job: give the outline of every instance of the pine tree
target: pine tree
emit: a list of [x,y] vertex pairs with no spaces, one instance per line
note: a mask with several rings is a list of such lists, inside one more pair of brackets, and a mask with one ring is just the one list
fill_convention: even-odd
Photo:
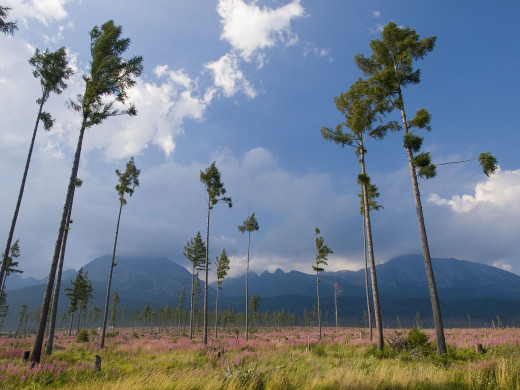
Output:
[[204,184],[207,194],[207,217],[205,269],[204,303],[203,324],[204,322],[204,335],[203,342],[205,346],[207,344],[208,328],[208,281],[209,259],[209,236],[210,216],[210,212],[217,203],[227,203],[230,209],[232,206],[232,201],[230,197],[225,197],[226,191],[223,183],[222,183],[220,174],[214,161],[208,168],[203,171],[200,171],[200,181]]
[[200,230],[195,237],[188,242],[184,248],[184,255],[192,264],[192,278],[190,302],[190,326],[189,339],[193,339],[194,325],[195,302],[196,296],[195,285],[198,278],[198,272],[204,269],[206,251],[206,247],[201,237]]
[[117,291],[113,291],[112,294],[112,305],[110,321],[110,326],[113,330],[115,328],[116,324],[117,310],[117,306],[120,302],[119,293],[118,295]]
[[252,213],[244,222],[242,225],[238,226],[238,230],[243,233],[248,232],[248,252],[247,257],[246,280],[246,309],[245,313],[246,333],[246,341],[248,341],[249,326],[248,319],[248,289],[249,291],[248,283],[248,279],[250,256],[250,238],[251,232],[259,230],[259,225],[255,217],[255,213]]
[[[52,127],[54,121],[49,113],[43,111],[43,107],[50,97],[51,93],[61,94],[68,85],[64,82],[71,77],[73,73],[66,58],[66,49],[63,47],[54,52],[45,51],[41,53],[37,48],[34,55],[29,59],[29,63],[34,67],[33,75],[40,80],[41,90],[41,96],[35,101],[39,106],[39,110],[37,116],[23,174],[16,205],[2,258],[6,258],[10,250],[24,191],[36,136],[40,121],[43,122],[45,130],[49,131]],[[0,285],[2,285],[6,276],[5,273],[5,263],[0,268]],[[0,16],[3,16],[3,7],[0,6]]]
[[[381,114],[388,112],[391,108],[388,103],[372,97],[373,89],[370,84],[359,78],[350,88],[348,92],[342,94],[334,99],[338,110],[345,116],[345,122],[338,124],[335,130],[325,127],[321,131],[323,137],[343,147],[348,146],[353,147],[360,164],[361,172],[358,176],[358,182],[363,188],[364,218],[366,229],[366,236],[369,255],[375,316],[378,339],[378,349],[382,350],[384,346],[382,320],[379,302],[379,297],[372,236],[370,214],[370,207],[368,207],[368,188],[370,184],[370,179],[366,172],[365,161],[366,150],[365,143],[370,139],[382,139],[389,130],[397,130],[397,122],[390,122],[374,127],[374,123],[380,120]],[[350,132],[343,132],[343,128],[347,128]]]
[[217,277],[217,289],[215,311],[215,338],[219,337],[218,336],[218,304],[219,292],[222,288],[222,282],[230,268],[230,261],[226,253],[225,249],[223,249],[221,255],[216,259]]
[[65,289],[66,295],[69,299],[70,302],[68,311],[71,316],[69,331],[69,336],[71,335],[75,311],[79,310],[77,322],[78,331],[80,326],[81,311],[87,312],[85,311],[89,301],[93,298],[91,282],[88,279],[88,272],[84,272],[81,267],[75,279],[71,281],[71,287]]
[[90,73],[83,78],[85,82],[85,93],[78,96],[78,102],[69,101],[70,107],[81,114],[81,123],[75,155],[54,251],[41,309],[41,315],[31,356],[32,363],[40,363],[42,346],[50,303],[63,236],[75,187],[75,180],[77,176],[85,130],[101,123],[109,117],[124,115],[132,116],[137,114],[136,108],[132,105],[128,107],[123,106],[128,99],[127,90],[136,84],[135,78],[140,76],[142,69],[142,57],[137,56],[127,60],[123,59],[122,55],[128,48],[130,40],[120,38],[122,30],[121,26],[116,26],[111,19],[100,27],[95,27],[90,31],[92,60],[90,64]]
[[322,336],[321,325],[321,319],[320,302],[319,287],[320,283],[319,274],[320,272],[324,271],[324,266],[328,265],[327,260],[327,256],[333,253],[331,249],[326,245],[325,246],[323,237],[319,237],[320,231],[316,226],[315,231],[315,265],[312,266],[312,269],[316,272],[317,278],[317,298],[318,316],[319,338],[320,341]]
[[9,12],[11,8],[7,6],[0,6],[0,32],[7,36],[8,35],[14,35],[14,32],[18,30],[18,28],[17,21],[8,21],[7,19]]
[[125,170],[122,174],[117,168],[115,172],[118,178],[118,183],[115,188],[119,196],[119,210],[116,228],[113,250],[107,286],[107,291],[105,299],[105,304],[103,321],[102,334],[100,342],[100,349],[104,348],[108,310],[111,286],[113,270],[116,265],[115,258],[121,215],[123,206],[127,204],[127,200],[125,198],[125,194],[127,194],[131,197],[139,183],[140,170],[136,168],[133,157],[132,156],[128,162],[127,161]]

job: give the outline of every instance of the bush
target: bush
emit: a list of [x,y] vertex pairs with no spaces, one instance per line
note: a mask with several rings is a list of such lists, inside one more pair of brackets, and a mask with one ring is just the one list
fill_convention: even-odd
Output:
[[398,352],[403,351],[407,351],[410,355],[414,356],[423,355],[428,355],[432,350],[431,345],[428,341],[428,336],[418,328],[414,327],[409,330],[408,334],[405,338],[402,333],[396,331],[396,334],[388,339],[387,340],[388,344],[392,350]]
[[414,328],[411,328],[406,339],[407,342],[410,347],[423,350],[429,346],[428,341],[428,336],[417,328],[413,327]]
[[89,331],[86,329],[82,329],[77,333],[76,338],[76,342],[89,342]]

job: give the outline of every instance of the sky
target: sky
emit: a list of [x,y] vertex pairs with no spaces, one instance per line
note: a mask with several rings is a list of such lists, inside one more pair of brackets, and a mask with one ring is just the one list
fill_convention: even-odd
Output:
[[[135,0],[0,0],[12,9],[8,17],[19,22],[14,36],[0,36],[0,238],[6,241],[36,117],[41,89],[28,62],[35,50],[66,48],[74,74],[62,95],[52,95],[45,108],[57,120],[50,133],[39,128],[15,235],[21,246],[20,267],[26,276],[42,278],[48,275],[79,130],[80,116],[66,107],[66,102],[82,92],[91,57],[89,30],[111,19],[123,28],[123,36],[131,39],[125,58],[142,54],[144,70],[128,97],[137,106],[137,117],[114,117],[86,131],[78,176],[85,183],[76,193],[64,267],[76,269],[112,250],[119,206],[115,169],[123,170],[131,155],[141,172],[140,185],[123,209],[117,251],[119,255],[164,256],[188,267],[182,247],[199,231],[205,236],[207,203],[199,172],[215,161],[234,207],[217,204],[210,214],[210,258],[214,260],[224,247],[231,259],[230,277],[244,273],[247,261],[247,237],[236,229],[254,211],[261,230],[251,233],[250,269],[258,273],[280,269],[311,273],[314,260],[314,227],[319,227],[327,245],[333,250],[326,270],[358,270],[364,265],[361,219],[356,179],[360,169],[352,148],[343,148],[322,139],[320,128],[333,127],[344,120],[333,101],[362,75],[353,62],[354,54],[370,55],[369,44],[389,21],[415,29],[421,37],[438,36],[434,50],[415,65],[421,69],[421,83],[404,89],[404,104],[409,116],[424,106],[432,113],[432,132],[425,134],[424,150],[430,152],[434,163],[471,159],[488,150],[496,156],[501,168],[488,179],[475,161],[438,167],[437,178],[419,182],[432,257],[451,257],[493,265],[520,274],[520,169],[516,149],[520,136],[517,123],[520,57],[516,46],[520,38],[517,21],[520,5],[517,1],[427,2],[409,1],[289,0],[155,0],[145,3]],[[400,255],[422,253],[408,165],[401,133],[392,133],[383,140],[367,143],[367,172],[379,189],[384,209],[371,214],[376,264]],[[400,119],[394,112],[387,119]]]

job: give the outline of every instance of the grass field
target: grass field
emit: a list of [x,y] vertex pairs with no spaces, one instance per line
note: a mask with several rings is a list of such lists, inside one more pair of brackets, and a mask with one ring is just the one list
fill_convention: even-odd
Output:
[[[32,368],[30,363],[22,361],[23,351],[31,349],[33,339],[0,338],[0,389],[9,389],[253,389],[456,389],[520,389],[520,329],[448,329],[446,335],[449,351],[447,356],[438,357],[434,347],[429,344],[398,350],[387,347],[378,353],[362,329],[342,328],[337,333],[331,328],[325,329],[322,341],[317,340],[315,330],[310,328],[282,328],[277,329],[258,329],[247,343],[232,330],[222,332],[217,340],[210,338],[207,346],[203,346],[200,339],[190,340],[174,331],[150,334],[148,329],[135,333],[130,330],[123,330],[107,340],[105,349],[101,352],[96,345],[98,335],[91,333],[88,342],[76,342],[75,337],[58,334],[53,355]],[[102,357],[101,371],[94,371],[94,358],[96,354]],[[387,340],[396,340],[396,330],[384,330]],[[483,344],[485,352],[479,355],[475,348],[477,343]],[[402,334],[401,341],[408,335],[408,330],[399,330]],[[433,330],[423,330],[429,337],[433,337]]]

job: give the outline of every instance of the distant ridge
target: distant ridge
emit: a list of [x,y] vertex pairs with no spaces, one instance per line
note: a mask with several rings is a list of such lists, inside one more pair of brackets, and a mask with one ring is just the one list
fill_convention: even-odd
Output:
[[[490,324],[498,314],[504,323],[516,321],[520,325],[520,276],[495,267],[463,260],[434,258],[432,261],[446,326],[464,324],[470,312],[474,326]],[[183,267],[164,257],[129,257],[116,257],[117,265],[114,270],[113,290],[117,290],[121,300],[120,307],[125,307],[128,313],[136,309],[141,310],[147,301],[154,308],[164,307],[167,303],[174,307],[178,304],[181,291],[185,287],[187,308],[191,286],[191,274]],[[426,321],[431,317],[431,308],[422,255],[408,255],[394,258],[385,263],[376,266],[383,316],[387,326],[395,326],[396,316],[404,323],[413,321],[417,313]],[[249,273],[249,295],[256,293],[261,296],[260,311],[286,310],[301,314],[304,309],[311,311],[316,304],[316,275],[293,271],[285,272],[277,268],[275,272]],[[323,312],[333,313],[333,285],[338,282],[341,292],[339,297],[340,317],[351,324],[362,325],[363,314],[366,309],[364,270],[353,271],[323,272],[320,276],[320,292]],[[45,281],[37,281],[38,285],[16,287],[17,279],[8,279],[8,303],[11,307],[11,317],[15,316],[21,304],[26,304],[32,309],[40,306]],[[83,267],[93,284],[94,290],[93,304],[103,307],[111,256],[97,257]],[[245,304],[245,275],[225,279],[222,285],[220,307],[224,309],[231,305],[236,312],[243,311]],[[209,309],[214,311],[215,283],[209,287]],[[70,280],[75,277],[76,271],[68,271],[62,283],[62,289],[70,286]],[[59,309],[63,313],[69,304],[62,290]]]

